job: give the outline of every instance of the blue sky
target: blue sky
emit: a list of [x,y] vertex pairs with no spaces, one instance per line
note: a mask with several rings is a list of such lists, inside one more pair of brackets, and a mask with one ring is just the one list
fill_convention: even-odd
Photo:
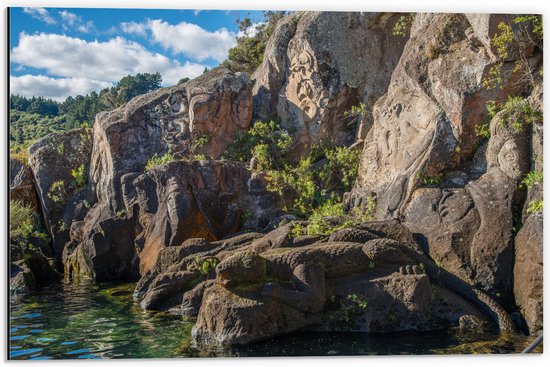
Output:
[[194,77],[201,74],[205,67],[212,68],[225,59],[229,48],[233,46],[239,32],[234,19],[249,16],[255,24],[264,20],[261,11],[172,10],[68,8],[10,8],[10,93],[28,96],[41,96],[61,100],[70,95],[84,94],[110,86],[126,75],[142,72],[161,72],[164,85],[172,85],[184,77]]

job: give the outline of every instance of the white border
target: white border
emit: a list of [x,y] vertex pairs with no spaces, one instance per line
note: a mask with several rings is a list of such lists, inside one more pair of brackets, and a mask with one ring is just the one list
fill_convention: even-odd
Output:
[[[253,0],[157,0],[153,1],[139,0],[42,0],[5,0],[5,6],[64,7],[88,7],[182,9],[202,9],[275,10],[312,10],[357,11],[428,12],[480,12],[503,13],[536,13],[549,14],[550,1],[542,0],[476,0],[446,1],[424,0],[415,1],[405,0],[364,1],[342,0],[265,0],[261,1]],[[322,366],[330,366],[337,364],[348,366],[369,366],[406,365],[412,367],[442,366],[447,367],[463,365],[488,367],[495,366],[535,366],[550,365],[550,349],[542,356],[521,356],[517,355],[495,356],[446,356],[330,357],[270,358],[206,359],[138,360],[83,361],[78,364],[90,366],[144,366],[148,365],[177,366],[185,365],[210,367],[215,366],[278,366],[282,364],[294,366],[313,363]],[[2,180],[2,192],[0,199],[1,232],[0,259],[2,266],[0,281],[2,288],[0,306],[2,310],[0,359],[0,363],[6,363],[6,342],[7,338],[6,311],[7,298],[6,239],[6,216],[7,177]],[[3,8],[0,32],[3,36],[2,79],[1,99],[2,123],[0,145],[1,156],[0,163],[0,172],[7,173],[6,120],[7,100],[6,96],[7,74],[6,62],[7,52],[6,29],[7,9]],[[74,365],[74,361],[35,361],[31,362],[15,361],[9,364],[24,366],[49,365]],[[545,251],[545,263],[549,263],[550,251]],[[547,143],[543,149],[546,156],[550,149]],[[545,248],[549,237],[545,227]],[[545,309],[548,303],[547,298],[548,292],[545,291]],[[545,16],[545,27],[550,30]],[[546,191],[550,185],[547,180]]]

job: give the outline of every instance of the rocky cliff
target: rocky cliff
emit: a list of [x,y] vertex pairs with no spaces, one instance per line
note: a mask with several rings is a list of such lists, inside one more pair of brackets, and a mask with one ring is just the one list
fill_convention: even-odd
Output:
[[[267,44],[263,62],[251,77],[219,67],[183,84],[140,95],[118,109],[98,114],[92,131],[85,129],[47,136],[29,148],[29,172],[18,163],[11,164],[12,195],[40,207],[53,240],[53,249],[67,279],[113,280],[126,279],[139,280],[134,296],[143,308],[164,310],[198,317],[192,336],[198,344],[244,344],[306,328],[384,332],[439,329],[448,327],[517,329],[534,334],[542,329],[542,49],[535,45],[518,50],[498,45],[502,24],[512,24],[511,33],[519,26],[512,15],[468,14],[418,14],[404,31],[393,31],[411,15],[382,13],[295,12],[280,20]],[[324,141],[362,151],[354,188],[342,198],[346,212],[326,219],[332,228],[309,232],[314,218],[299,220],[284,211],[268,173],[262,171],[253,159],[250,165],[220,159],[227,145],[243,136],[256,121],[274,118],[291,138],[291,156],[285,167],[312,153]],[[16,263],[13,287],[32,281],[28,264]],[[532,34],[533,28],[519,28],[519,38]],[[313,164],[328,164],[322,158]]]

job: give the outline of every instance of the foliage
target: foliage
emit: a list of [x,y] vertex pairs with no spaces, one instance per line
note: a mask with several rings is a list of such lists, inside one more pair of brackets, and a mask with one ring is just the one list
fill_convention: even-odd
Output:
[[512,118],[511,126],[518,132],[522,131],[524,125],[533,123],[542,118],[540,111],[537,110],[532,107],[529,100],[525,98],[518,96],[509,96],[508,98],[502,107],[502,110],[506,111],[507,115],[506,119],[508,120]]
[[85,170],[85,164],[81,164],[77,169],[72,169],[71,172],[72,177],[75,179],[75,183],[77,187],[77,188],[81,188],[87,185],[87,179]]
[[314,147],[309,155],[300,159],[297,163],[284,163],[280,169],[267,172],[268,189],[277,193],[282,200],[286,210],[299,217],[306,218],[310,216],[316,208],[336,196],[341,196],[345,191],[350,191],[357,175],[359,161],[361,152],[344,147],[335,147],[329,144],[322,144]]
[[393,27],[393,32],[392,30],[393,35],[398,36],[405,36],[409,33],[410,29],[415,17],[415,13],[408,13],[410,14],[401,15],[396,22]]
[[99,96],[102,104],[109,109],[113,109],[122,105],[128,102],[133,98],[137,96],[160,88],[162,80],[160,73],[139,73],[134,76],[128,75],[124,77],[113,87],[102,90]]
[[482,124],[478,124],[475,129],[476,133],[477,136],[482,138],[485,139],[489,139],[490,137],[490,132],[489,123],[480,123]]
[[359,105],[355,106],[351,106],[350,110],[344,112],[344,116],[353,118],[354,120],[358,120],[364,117],[368,112],[366,103],[360,101]]
[[543,200],[534,200],[530,202],[529,202],[527,210],[528,215],[529,214],[531,214],[544,211],[543,210]]
[[[498,58],[498,62],[490,68],[488,76],[483,81],[484,86],[488,89],[492,89],[498,87],[502,89],[504,80],[515,72],[519,77],[519,82],[527,82],[534,86],[535,73],[532,66],[529,62],[528,56],[533,48],[543,50],[543,27],[541,15],[525,15],[514,18],[511,23],[500,22],[498,26],[498,32],[492,37],[491,44],[495,48]],[[509,71],[504,71],[503,66],[510,58],[514,59],[514,68]]]
[[543,172],[539,171],[530,171],[522,181],[521,185],[520,183],[520,188],[527,187],[525,188],[529,189],[534,185],[536,184],[541,185],[543,184]]
[[308,235],[328,235],[338,230],[352,227],[373,219],[373,215],[376,204],[375,200],[371,197],[367,197],[367,205],[363,208],[354,208],[351,213],[346,213],[342,203],[336,202],[333,199],[329,200],[320,206],[314,209],[308,220],[308,224],[306,230]]
[[435,186],[440,185],[443,179],[443,175],[426,176],[420,175],[422,174],[417,174],[417,178],[425,185]]
[[185,83],[191,79],[187,77],[183,77],[185,78],[180,79],[177,84],[178,85]]
[[274,31],[277,23],[287,13],[283,11],[264,11],[264,22],[254,25],[250,18],[238,19],[237,22],[240,32],[237,38],[235,47],[231,48],[228,52],[228,58],[221,64],[233,71],[245,71],[251,73],[255,71],[262,62],[267,42]]
[[163,155],[159,156],[156,154],[148,160],[145,167],[145,171],[147,172],[149,171],[156,166],[176,161],[176,158],[170,153],[168,152]]
[[65,188],[65,184],[63,180],[59,180],[54,182],[53,182],[49,189],[47,193],[47,197],[54,202],[60,204],[64,204],[68,198],[68,195]]
[[283,164],[288,161],[288,156],[292,140],[288,132],[280,128],[278,124],[274,121],[264,122],[259,121],[253,124],[252,128],[244,133],[237,134],[233,142],[228,144],[222,158],[242,162],[248,162],[252,157],[256,158],[260,170],[277,169],[281,168]]
[[209,274],[210,273],[214,270],[218,263],[218,260],[215,258],[208,258],[204,260],[203,260],[201,265],[200,268],[200,272],[205,275]]
[[351,323],[357,316],[360,311],[365,311],[368,307],[368,301],[356,294],[350,294],[346,297],[347,303],[342,305],[341,309],[342,315],[342,319],[347,323]]
[[29,206],[24,204],[19,201],[10,200],[9,215],[9,231],[10,241],[12,241],[27,238],[34,232],[35,228],[35,218],[33,209]]

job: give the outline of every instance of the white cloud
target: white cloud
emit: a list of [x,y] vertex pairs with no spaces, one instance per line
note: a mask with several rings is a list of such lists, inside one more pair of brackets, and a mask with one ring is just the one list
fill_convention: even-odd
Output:
[[95,28],[93,21],[89,21],[85,22],[81,17],[75,14],[65,10],[58,12],[63,22],[63,29],[67,30],[73,28],[83,33],[88,33]]
[[12,62],[19,65],[45,70],[49,75],[67,78],[83,78],[111,82],[116,82],[128,74],[161,72],[165,84],[175,84],[183,77],[193,78],[201,74],[206,65],[187,62],[183,63],[160,54],[150,52],[138,43],[127,40],[121,37],[116,37],[104,42],[94,41],[89,41],[63,35],[42,33],[30,35],[21,32],[18,46],[12,49],[10,54]]
[[64,26],[74,26],[80,19],[80,17],[73,13],[63,10],[64,11],[60,11],[59,14],[64,22],[65,23]]
[[112,86],[113,83],[85,78],[53,78],[42,75],[23,75],[21,76],[10,76],[10,93],[22,95],[27,97],[38,96],[42,96],[46,98],[51,98],[58,101],[62,101],[69,96],[84,95],[93,91],[98,91],[104,88]]
[[51,25],[56,24],[56,20],[49,14],[48,10],[45,9],[40,7],[35,7],[33,8],[29,7],[25,7],[24,9],[23,7],[23,12],[30,15],[32,17],[39,20]]
[[227,56],[228,50],[235,45],[235,40],[236,34],[227,30],[226,28],[221,28],[213,32],[208,31],[195,24],[183,22],[176,25],[170,24],[162,20],[158,19],[148,21],[148,26],[151,31],[153,41],[160,44],[167,49],[171,50],[176,54],[180,53],[200,61],[210,58],[219,61],[223,61]]
[[135,22],[131,21],[133,22],[122,22],[120,25],[121,30],[125,33],[130,34],[135,34],[141,36],[146,36],[147,26],[145,23],[139,23]]
[[258,23],[254,23],[250,26],[243,32],[244,31],[239,31],[237,35],[237,37],[244,37],[242,36],[252,37],[256,36],[258,32],[258,27],[262,26],[268,23],[264,22],[260,22]]

